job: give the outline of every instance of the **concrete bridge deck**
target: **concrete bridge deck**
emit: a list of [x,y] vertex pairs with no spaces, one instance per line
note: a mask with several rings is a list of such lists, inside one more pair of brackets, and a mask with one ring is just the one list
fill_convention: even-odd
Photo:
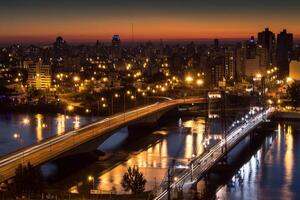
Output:
[[29,162],[33,165],[36,166],[57,157],[62,154],[100,136],[114,131],[131,123],[152,115],[156,113],[176,106],[180,104],[185,104],[202,102],[206,99],[200,98],[191,98],[187,99],[180,99],[167,101],[150,105],[123,113],[110,116],[102,120],[89,124],[78,129],[67,132],[64,134],[44,140],[39,143],[26,147],[0,158],[0,182],[4,181],[11,178],[15,175],[15,169],[21,164],[23,165]]

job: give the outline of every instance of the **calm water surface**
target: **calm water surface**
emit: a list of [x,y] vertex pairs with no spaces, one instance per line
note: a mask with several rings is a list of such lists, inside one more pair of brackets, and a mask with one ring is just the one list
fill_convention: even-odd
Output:
[[263,143],[257,152],[253,155],[249,161],[242,165],[242,166],[233,177],[229,180],[227,184],[221,187],[219,191],[216,193],[217,199],[249,200],[256,199],[278,199],[282,200],[293,199],[300,199],[300,139],[300,123],[279,123],[277,124],[273,134],[267,136]]
[[144,175],[147,181],[146,186],[146,190],[152,190],[158,188],[166,176],[167,169],[171,166],[175,164],[187,165],[190,159],[195,155],[200,155],[205,151],[205,147],[217,140],[222,136],[216,134],[212,136],[204,136],[205,122],[204,118],[198,118],[194,119],[188,119],[178,120],[173,123],[166,126],[140,138],[132,140],[128,136],[128,132],[126,128],[122,129],[112,136],[98,148],[110,156],[105,160],[99,160],[83,170],[73,174],[57,183],[59,187],[69,185],[68,190],[75,193],[79,192],[81,187],[85,185],[89,185],[88,177],[91,176],[94,178],[94,189],[105,191],[114,191],[118,193],[125,193],[121,185],[123,175],[129,166],[138,166],[140,170]]
[[[127,128],[121,129],[99,146],[98,150],[104,152],[106,156],[101,156],[96,160],[78,169],[68,173],[61,172],[65,165],[60,165],[53,161],[42,166],[42,170],[46,177],[51,179],[51,187],[57,188],[76,193],[82,191],[83,186],[89,186],[102,191],[115,191],[119,193],[124,193],[121,183],[123,175],[129,166],[138,166],[147,179],[146,190],[157,189],[165,178],[168,167],[177,164],[186,165],[193,156],[202,154],[207,147],[222,138],[220,134],[205,135],[205,118],[195,118],[177,119],[149,134],[133,139],[129,137]],[[264,140],[258,149],[251,154],[249,159],[240,165],[233,176],[227,180],[225,185],[220,185],[219,189],[215,194],[217,199],[249,200],[256,199],[300,199],[300,122],[286,123],[277,123]],[[98,118],[92,117],[68,116],[60,115],[38,115],[0,114],[0,156],[4,155],[26,145],[37,142],[54,135],[64,134],[63,132],[91,122]],[[80,163],[85,162],[85,159],[79,158],[75,162]],[[20,134],[20,138],[13,138],[14,133]],[[93,177],[93,184],[88,180],[89,176]],[[25,118],[28,119],[29,123],[23,123]],[[58,179],[57,174],[61,175]]]
[[[65,131],[78,128],[79,126],[95,121],[99,117],[77,116],[67,116],[59,114],[55,115],[46,115],[38,114],[34,115],[24,114],[0,114],[0,156],[5,155],[18,149],[21,147],[30,145],[55,135],[59,135],[64,133]],[[15,134],[18,137],[14,137]]]

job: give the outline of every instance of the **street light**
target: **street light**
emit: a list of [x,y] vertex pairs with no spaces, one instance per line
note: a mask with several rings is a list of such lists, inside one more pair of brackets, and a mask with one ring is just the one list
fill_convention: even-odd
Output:
[[191,83],[193,81],[193,77],[189,75],[187,76],[186,76],[185,80],[187,83]]
[[77,76],[74,76],[73,78],[74,82],[77,82],[81,79]]
[[24,125],[28,125],[30,122],[31,121],[27,118],[24,118],[22,121],[22,122]]
[[92,190],[93,189],[95,188],[94,184],[95,185],[94,177],[92,176],[88,176],[88,181],[91,182],[92,182],[93,186]]
[[[22,139],[20,134],[18,133],[14,133],[13,136],[13,138],[20,142],[21,146],[23,146],[23,139]],[[24,162],[24,150],[22,153],[22,165]]]
[[269,98],[268,102],[271,106],[273,103],[274,102],[270,99]]
[[16,133],[13,134],[14,139],[16,139],[20,138],[20,134]]
[[73,111],[74,109],[75,108],[71,105],[70,105],[67,107],[68,111]]
[[121,96],[117,93],[115,93],[114,96],[111,97],[111,112],[112,116],[114,112],[114,98],[118,98]]
[[288,84],[293,82],[293,79],[290,77],[288,77],[287,76],[286,81]]
[[204,81],[201,79],[197,79],[196,84],[199,86],[203,85]]

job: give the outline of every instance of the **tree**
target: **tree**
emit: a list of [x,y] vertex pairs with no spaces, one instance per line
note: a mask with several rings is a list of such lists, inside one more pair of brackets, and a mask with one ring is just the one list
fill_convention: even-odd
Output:
[[142,193],[145,189],[146,179],[145,179],[143,174],[140,172],[138,167],[134,166],[135,167],[129,167],[126,173],[123,175],[122,186],[125,190],[126,191],[130,191],[134,194]]
[[294,82],[290,85],[289,85],[287,89],[287,93],[292,102],[293,107],[296,109],[297,105],[298,106],[300,102],[300,84],[298,84]]
[[43,191],[42,176],[39,170],[35,168],[29,162],[28,164],[24,166],[20,165],[18,167],[16,170],[14,180],[13,188],[14,192],[17,196],[26,195],[34,194],[38,194]]

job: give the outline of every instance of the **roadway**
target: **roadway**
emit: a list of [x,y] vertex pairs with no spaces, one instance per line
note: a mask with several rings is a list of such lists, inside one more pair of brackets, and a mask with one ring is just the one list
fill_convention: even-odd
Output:
[[[273,108],[269,108],[268,110],[260,112],[252,117],[248,120],[241,124],[233,128],[227,136],[225,141],[225,139],[221,140],[212,147],[205,153],[193,159],[190,163],[188,168],[180,172],[181,173],[174,174],[173,180],[170,185],[170,191],[176,188],[181,188],[186,191],[190,189],[193,184],[197,182],[200,178],[204,176],[207,171],[218,162],[236,145],[245,137],[249,134],[248,133],[264,121],[264,114],[267,118],[276,110]],[[161,188],[155,200],[167,199],[168,193],[168,188]],[[225,143],[226,141],[226,151],[225,151]]]
[[123,113],[117,114],[87,125],[75,130],[70,131],[58,136],[47,139],[35,144],[24,148],[0,158],[0,182],[2,182],[13,177],[15,173],[15,169],[21,164],[23,165],[29,162],[34,166],[44,163],[76,147],[109,132],[112,132],[122,127],[126,126],[130,123],[139,120],[163,110],[179,105],[179,104],[203,102],[204,98],[190,98],[188,99],[182,99],[172,100],[154,104],[139,108]]

